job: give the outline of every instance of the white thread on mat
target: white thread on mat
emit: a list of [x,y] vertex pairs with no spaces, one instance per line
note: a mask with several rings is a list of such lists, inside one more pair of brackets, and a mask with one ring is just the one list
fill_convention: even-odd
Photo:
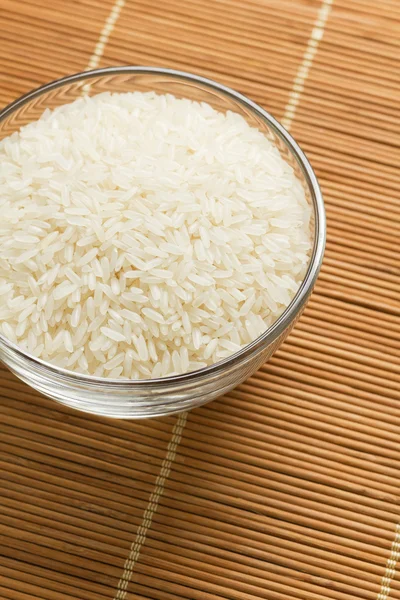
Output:
[[284,115],[281,121],[284,127],[289,130],[295,115],[302,94],[304,90],[306,80],[317,52],[319,43],[323,37],[325,28],[333,2],[333,0],[322,0],[322,4],[319,10],[305,51],[303,55],[303,59],[298,69],[289,98],[287,105],[286,104]]
[[391,590],[390,585],[395,576],[396,572],[396,567],[397,563],[400,559],[400,523],[398,523],[395,530],[395,536],[391,548],[391,552],[386,564],[386,568],[383,576],[381,582],[381,586],[380,591],[377,597],[377,600],[388,600]]
[[145,542],[147,534],[151,527],[152,523],[153,517],[158,508],[159,502],[164,492],[166,482],[170,474],[171,468],[176,456],[177,449],[180,443],[187,418],[187,413],[180,413],[172,431],[172,436],[169,442],[166,455],[162,463],[160,471],[157,477],[153,491],[150,496],[148,505],[143,515],[142,522],[138,529],[134,540],[131,545],[128,557],[125,562],[122,575],[118,583],[117,590],[113,600],[124,600],[126,596],[129,583],[132,576],[133,569],[139,558],[142,547]]
[[121,11],[125,4],[125,0],[116,0],[111,10],[109,15],[106,20],[93,53],[87,65],[86,70],[96,69],[99,65],[100,60],[103,55],[105,47],[114,28],[116,22],[119,16]]
[[[156,480],[154,489],[150,497],[148,505],[144,513],[143,518],[130,549],[129,555],[125,562],[123,572],[118,584],[114,600],[124,600],[126,596],[133,569],[139,557],[141,549],[146,539],[147,534],[152,524],[153,516],[157,510],[160,499],[164,492],[165,484],[169,476],[172,465],[175,459],[177,449],[181,440],[183,431],[187,420],[187,413],[181,413],[178,418],[172,432],[172,436],[168,444],[166,456],[163,461],[161,467],[160,472]],[[94,51],[85,70],[97,69],[106,45],[122,9],[125,4],[125,0],[116,0],[116,1],[104,25]]]

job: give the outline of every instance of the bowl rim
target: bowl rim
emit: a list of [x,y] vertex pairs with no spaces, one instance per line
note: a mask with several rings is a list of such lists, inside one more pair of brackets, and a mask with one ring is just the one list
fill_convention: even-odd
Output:
[[182,374],[151,379],[132,380],[107,378],[84,374],[59,367],[22,350],[19,346],[0,333],[0,343],[13,352],[24,361],[28,360],[33,367],[44,373],[50,372],[66,381],[98,386],[125,388],[179,385],[194,379],[200,380],[211,375],[219,375],[228,367],[244,361],[255,352],[273,343],[287,328],[304,306],[313,288],[322,264],[326,241],[326,219],[323,198],[316,176],[305,154],[289,132],[268,112],[243,94],[213,80],[202,76],[183,71],[161,67],[133,66],[114,66],[79,72],[47,83],[21,96],[0,111],[0,122],[21,107],[37,97],[59,87],[94,78],[110,75],[136,74],[149,75],[163,75],[174,79],[192,82],[222,94],[238,102],[266,122],[289,150],[299,166],[310,192],[314,213],[315,234],[313,249],[305,276],[293,299],[280,316],[264,333],[232,355],[204,368]]

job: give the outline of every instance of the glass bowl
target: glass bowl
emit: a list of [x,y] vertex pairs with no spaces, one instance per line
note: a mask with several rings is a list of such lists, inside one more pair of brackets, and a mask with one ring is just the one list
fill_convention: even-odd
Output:
[[285,160],[291,164],[303,186],[308,200],[313,207],[313,249],[306,275],[294,299],[277,321],[264,333],[253,342],[231,356],[209,367],[182,375],[139,381],[115,380],[82,375],[54,366],[23,351],[0,334],[0,359],[23,381],[58,402],[90,413],[117,418],[140,418],[160,416],[183,411],[203,404],[227,392],[255,372],[280,346],[301,314],[312,291],[322,262],[326,235],[326,227],[323,200],[317,180],[308,160],[288,132],[268,113],[246,97],[222,85],[199,76],[167,69],[129,66],[107,68],[76,74],[47,84],[15,101],[0,112],[0,139],[10,135],[24,125],[39,118],[45,109],[71,102],[83,94],[92,95],[106,91],[123,92],[138,90],[172,94],[194,100],[207,102],[220,111],[233,111],[239,113],[252,125],[264,132],[277,146]]

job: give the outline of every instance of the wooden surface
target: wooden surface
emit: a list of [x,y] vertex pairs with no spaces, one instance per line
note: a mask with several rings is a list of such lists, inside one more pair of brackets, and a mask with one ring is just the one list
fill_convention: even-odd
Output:
[[400,293],[400,151],[400,5],[398,0],[162,0],[67,0],[0,0],[0,103],[4,105],[21,94],[49,80],[96,65],[137,64],[174,67],[210,76],[243,92],[287,123],[314,165],[325,193],[329,230],[325,263],[312,301],[292,335],[270,363],[230,395],[183,416],[144,422],[112,422],[64,409],[34,392],[1,369],[0,426],[1,499],[0,518],[0,599],[91,600],[122,599],[251,600],[391,600],[400,599],[400,576],[394,571],[400,550]]

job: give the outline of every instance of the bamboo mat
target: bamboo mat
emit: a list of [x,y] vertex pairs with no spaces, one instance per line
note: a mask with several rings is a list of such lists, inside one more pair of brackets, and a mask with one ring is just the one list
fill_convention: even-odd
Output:
[[1,369],[0,412],[1,507],[0,512],[0,598],[63,600],[212,600],[304,600],[400,600],[400,575],[394,570],[400,554],[400,250],[400,150],[400,5],[398,0],[162,0],[0,0],[0,104],[4,104],[43,82],[90,67],[124,64],[167,66],[207,75],[250,96],[287,125],[307,153],[319,177],[325,195],[329,229],[326,259],[313,299],[291,336],[274,358],[253,377],[229,395],[187,415],[142,422],[114,422],[74,412],[45,399]]

